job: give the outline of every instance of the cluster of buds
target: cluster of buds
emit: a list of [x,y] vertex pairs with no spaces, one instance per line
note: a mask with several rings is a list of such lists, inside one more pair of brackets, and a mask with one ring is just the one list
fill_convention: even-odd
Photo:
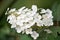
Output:
[[[18,33],[23,33],[30,34],[33,39],[37,39],[38,36],[39,38],[39,34],[35,31],[33,31],[32,27],[34,26],[32,25],[37,25],[39,27],[45,26],[49,26],[53,25],[53,21],[52,18],[53,20],[52,11],[49,9],[46,10],[42,8],[38,9],[36,5],[32,5],[31,9],[25,7],[25,6],[21,8],[20,7],[17,11],[16,8],[10,9],[10,11],[8,7],[6,14],[5,12],[6,16],[8,14],[7,20],[9,24],[10,23],[11,24],[11,28],[14,28],[17,32]],[[39,10],[40,10],[40,11],[39,12]]]

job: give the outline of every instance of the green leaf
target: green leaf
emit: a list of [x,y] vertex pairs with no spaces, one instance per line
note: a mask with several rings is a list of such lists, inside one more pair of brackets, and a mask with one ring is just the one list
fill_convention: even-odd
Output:
[[58,30],[56,31],[60,33],[60,26],[57,26],[56,30]]
[[51,26],[50,29],[51,30],[53,35],[56,37],[57,37],[57,26]]
[[29,36],[31,35],[21,34],[20,36],[20,40],[34,40]]
[[46,32],[42,31],[41,33],[40,31],[39,38],[38,36],[37,40],[48,40],[46,39],[48,35],[47,36]]
[[6,20],[6,16],[4,16],[0,21],[0,32],[5,35],[5,34],[9,34],[10,33],[10,29],[8,24]]
[[53,17],[54,21],[60,21],[60,3],[58,1],[54,3],[52,7],[53,14],[54,18]]
[[60,36],[58,36],[57,35],[56,40],[60,40]]
[[47,40],[55,40],[57,39],[53,36],[55,35],[49,34],[47,38]]
[[53,26],[49,28],[51,29],[49,30],[51,30],[53,35],[56,37],[58,36],[57,32],[59,32],[60,34],[60,26]]

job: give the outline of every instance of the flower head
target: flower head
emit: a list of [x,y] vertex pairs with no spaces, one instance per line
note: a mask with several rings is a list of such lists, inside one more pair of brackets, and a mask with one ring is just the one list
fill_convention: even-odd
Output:
[[[37,39],[39,37],[39,34],[36,31],[33,31],[33,29],[32,29],[33,25],[35,25],[36,24],[37,26],[42,27],[42,26],[50,26],[53,25],[53,20],[52,20],[53,19],[52,12],[50,9],[45,10],[45,9],[41,9],[41,11],[40,12],[38,12],[38,9],[36,5],[32,5],[31,9],[27,8],[25,6],[20,8],[17,11],[16,8],[10,10],[8,8],[6,14],[8,14],[7,21],[8,21],[8,23],[10,23],[11,24],[11,28],[15,28],[16,31],[17,31],[17,33],[21,33],[22,32],[22,33],[30,34],[33,39]],[[39,13],[41,13],[39,14]],[[40,15],[41,14],[41,15]]]

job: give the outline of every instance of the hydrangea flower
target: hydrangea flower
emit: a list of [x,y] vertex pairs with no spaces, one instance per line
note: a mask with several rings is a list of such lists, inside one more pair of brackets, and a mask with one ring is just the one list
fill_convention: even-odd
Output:
[[[53,25],[53,20],[52,19],[53,19],[52,12],[50,9],[45,10],[45,9],[41,9],[41,11],[40,12],[38,12],[38,9],[36,5],[32,5],[31,9],[27,8],[24,6],[20,8],[17,11],[16,8],[13,8],[13,9],[9,10],[9,8],[7,9],[7,11],[6,11],[6,16],[8,14],[7,21],[8,21],[8,23],[10,23],[11,24],[11,28],[14,28],[17,31],[17,33],[21,33],[22,32],[22,35],[23,33],[30,34],[33,39],[37,39],[37,37],[39,37],[39,34],[36,31],[33,31],[32,27],[33,27],[33,25],[35,25],[36,24],[37,26],[42,27],[42,26],[50,26]],[[39,15],[42,14],[42,15]],[[41,13],[39,14],[39,13]]]

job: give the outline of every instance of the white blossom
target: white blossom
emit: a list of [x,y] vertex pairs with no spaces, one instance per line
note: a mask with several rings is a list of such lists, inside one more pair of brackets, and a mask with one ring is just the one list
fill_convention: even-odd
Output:
[[34,39],[36,39],[40,36],[39,35],[36,31],[33,31],[32,35],[31,33],[31,37]]
[[15,15],[12,14],[7,17],[7,21],[11,24],[15,24],[16,23],[16,19]]
[[40,11],[41,15],[42,13],[46,13],[46,10],[45,9],[41,9],[41,13]]
[[43,30],[46,31],[48,33],[52,33],[52,31],[48,29]]
[[47,8],[46,13],[52,14],[52,12],[49,8],[48,10]]
[[16,11],[16,8],[14,8],[10,10],[9,13]]
[[37,6],[36,5],[32,5],[32,10],[35,12],[37,12]]
[[51,18],[52,19],[53,18],[52,14],[46,14],[42,15],[43,20],[44,19]]
[[41,12],[39,13],[45,13],[49,14],[47,13],[51,14],[53,12],[49,9],[44,10],[46,9],[41,9]]
[[26,34],[32,34],[32,28],[27,29],[25,30],[26,32]]
[[21,33],[22,30],[21,27],[18,26],[14,29],[18,32],[16,33]]
[[[39,35],[36,31],[32,31],[33,29],[32,28],[34,24],[35,26],[35,24],[40,27],[45,26],[49,26],[53,25],[53,21],[52,18],[53,20],[52,11],[50,9],[44,10],[46,9],[42,9],[40,10],[42,11],[38,12],[37,13],[38,9],[36,5],[32,5],[31,9],[27,8],[24,6],[20,8],[17,10],[16,9],[16,8],[11,9],[10,11],[8,8],[6,14],[8,14],[7,20],[9,24],[10,23],[11,24],[11,28],[16,28],[14,29],[18,32],[16,33],[21,33],[22,31],[22,34],[27,33],[25,34],[30,34],[33,39],[38,39],[36,38],[40,36]],[[40,13],[40,14],[39,15],[39,13]],[[43,15],[40,15],[41,14]],[[48,33],[49,33],[49,32],[48,31]]]
[[53,21],[50,17],[49,19],[43,19],[42,21],[45,26],[49,26],[53,25]]
[[34,17],[35,19],[35,21],[38,27],[39,26],[40,28],[40,26],[44,26],[43,25],[41,18],[42,18],[40,14],[39,16],[38,12]]
[[15,28],[16,26],[16,24],[12,24],[11,27],[11,28]]
[[21,14],[22,12],[25,8],[25,6],[23,7],[18,9],[18,10],[19,13],[17,14]]

